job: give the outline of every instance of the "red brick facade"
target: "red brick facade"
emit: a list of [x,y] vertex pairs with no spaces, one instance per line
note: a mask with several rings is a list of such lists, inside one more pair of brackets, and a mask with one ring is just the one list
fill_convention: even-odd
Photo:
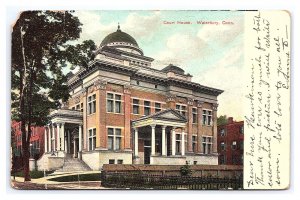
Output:
[[244,122],[242,121],[238,121],[240,122],[233,121],[233,117],[229,117],[226,125],[222,125],[218,126],[218,146],[219,160],[219,164],[232,165],[243,165],[243,158],[244,140],[244,136],[243,132]]
[[[36,159],[38,159],[44,152],[44,135],[45,129],[44,127],[32,126],[31,128],[32,132],[30,142],[30,152],[32,157]],[[11,127],[14,134],[14,138],[16,147],[15,155],[17,156],[21,156],[22,152],[22,141],[21,126],[21,122],[19,122],[13,121],[12,123],[12,127]]]
[[[168,100],[169,97],[166,95],[139,90],[124,86],[111,83],[106,83],[101,87],[91,86],[87,91],[86,95],[81,96],[80,104],[86,102],[88,97],[96,93],[96,113],[91,114],[87,114],[87,109],[83,108],[83,115],[86,120],[83,120],[83,126],[87,128],[83,130],[88,130],[96,127],[96,148],[103,149],[107,149],[107,127],[116,127],[121,128],[122,139],[121,142],[121,150],[133,150],[132,138],[131,121],[138,119],[144,116],[144,101],[150,101],[150,114],[155,113],[155,103],[160,103],[162,110],[169,108],[176,109],[176,105],[179,104],[184,105],[186,109],[187,124],[184,131],[187,133],[187,140],[186,153],[203,153],[202,146],[202,136],[212,136],[213,144],[217,141],[214,135],[214,129],[216,126],[216,116],[217,111],[213,103],[202,102],[192,99],[184,98],[175,96]],[[107,112],[107,93],[117,94],[121,95],[121,113],[113,113]],[[212,112],[211,125],[203,125],[202,120],[202,109],[210,110]],[[139,99],[139,114],[133,114],[133,99]],[[192,136],[196,136],[196,147],[194,152],[192,148]],[[76,104],[71,98],[69,102],[69,109],[74,108]],[[193,115],[192,111],[194,107],[197,120],[193,124]],[[211,149],[211,153],[216,153],[217,149],[212,146]],[[87,150],[87,145],[82,149]]]

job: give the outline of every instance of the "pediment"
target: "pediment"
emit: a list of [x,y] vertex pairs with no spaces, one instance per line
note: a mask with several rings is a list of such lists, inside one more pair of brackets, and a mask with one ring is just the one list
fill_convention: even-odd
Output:
[[170,119],[181,119],[173,113],[172,112],[168,112],[157,116],[158,117]]
[[178,112],[172,109],[168,109],[157,113],[153,115],[153,118],[156,118],[165,119],[185,121],[186,120],[185,116],[184,116]]

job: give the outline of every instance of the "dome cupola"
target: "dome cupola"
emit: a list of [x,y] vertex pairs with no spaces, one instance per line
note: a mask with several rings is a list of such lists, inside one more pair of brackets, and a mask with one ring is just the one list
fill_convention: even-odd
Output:
[[106,46],[115,48],[129,52],[141,55],[143,55],[143,51],[139,48],[138,44],[134,38],[128,34],[122,31],[121,32],[120,26],[118,23],[118,28],[115,32],[111,33],[104,38],[100,45],[100,48],[102,48]]

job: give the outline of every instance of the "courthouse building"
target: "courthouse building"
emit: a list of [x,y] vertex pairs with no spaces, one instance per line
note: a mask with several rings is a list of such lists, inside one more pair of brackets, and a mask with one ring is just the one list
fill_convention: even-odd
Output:
[[95,53],[95,58],[87,68],[81,68],[76,74],[69,74],[68,84],[71,97],[62,108],[54,111],[50,115],[51,120],[45,131],[45,153],[44,158],[51,158],[55,156],[59,158],[75,158],[80,159],[88,165],[92,170],[100,170],[103,164],[146,164],[169,165],[185,164],[187,161],[191,164],[207,164],[218,165],[217,140],[217,109],[218,105],[217,96],[224,91],[196,83],[191,81],[192,76],[180,68],[171,64],[161,70],[155,69],[152,65],[153,58],[145,56],[135,39],[118,27],[116,31],[106,36]]

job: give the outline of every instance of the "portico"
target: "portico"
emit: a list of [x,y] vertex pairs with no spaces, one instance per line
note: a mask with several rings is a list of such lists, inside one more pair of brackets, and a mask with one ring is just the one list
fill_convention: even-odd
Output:
[[45,153],[54,156],[62,157],[71,156],[77,158],[81,158],[82,146],[83,141],[82,140],[82,112],[74,110],[64,109],[60,109],[54,111],[50,113],[50,117],[51,121],[45,128],[44,144],[45,148]]
[[[178,112],[172,109],[167,109],[156,113],[152,115],[146,116],[136,120],[132,121],[132,125],[134,132],[134,163],[139,164],[160,164],[162,158],[181,158],[185,156],[185,127],[187,121],[185,117]],[[180,145],[178,142],[176,145],[176,137],[180,139]],[[168,163],[171,164],[169,160],[168,159]],[[175,149],[177,144],[177,150]],[[144,144],[140,143],[144,142]]]

